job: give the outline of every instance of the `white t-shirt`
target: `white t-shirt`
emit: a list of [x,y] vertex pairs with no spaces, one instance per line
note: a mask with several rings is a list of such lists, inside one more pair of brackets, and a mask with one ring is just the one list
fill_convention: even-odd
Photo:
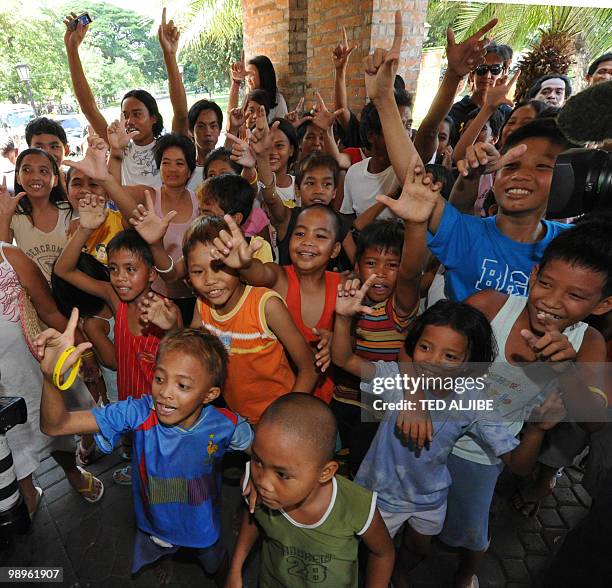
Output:
[[204,180],[203,175],[204,166],[196,166],[187,184],[187,189],[195,193],[197,189]]
[[[344,184],[344,196],[340,212],[344,214],[354,214],[358,216],[371,206],[376,203],[375,197],[380,194],[389,195],[396,191],[400,185],[391,165],[379,174],[374,174],[368,171],[368,165],[371,158],[367,158],[351,166],[347,171]],[[377,217],[384,219],[394,218],[393,214],[387,209]]]
[[287,105],[283,95],[277,92],[276,97],[276,106],[270,110],[268,117],[269,122],[276,118],[284,118],[288,111]]
[[156,188],[161,187],[161,177],[154,158],[153,149],[155,145],[155,141],[143,146],[138,146],[131,140],[124,152],[124,158],[122,164],[122,184],[125,186],[142,184]]

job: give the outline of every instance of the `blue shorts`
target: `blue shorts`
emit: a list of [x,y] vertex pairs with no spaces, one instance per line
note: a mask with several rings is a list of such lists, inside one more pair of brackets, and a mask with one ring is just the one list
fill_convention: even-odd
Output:
[[448,458],[447,465],[453,481],[448,492],[446,517],[442,531],[439,537],[445,544],[455,547],[461,547],[474,551],[482,551],[487,549],[489,544],[488,526],[490,508],[496,483],[499,475],[503,469],[503,464],[486,465],[466,460],[451,454]]

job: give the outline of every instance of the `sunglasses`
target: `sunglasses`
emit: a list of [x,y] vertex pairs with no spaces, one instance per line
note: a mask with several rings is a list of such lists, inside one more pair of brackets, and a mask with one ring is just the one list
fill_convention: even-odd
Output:
[[492,65],[481,65],[477,67],[474,71],[476,75],[483,76],[490,72],[493,76],[501,74],[503,68],[501,64],[494,64]]

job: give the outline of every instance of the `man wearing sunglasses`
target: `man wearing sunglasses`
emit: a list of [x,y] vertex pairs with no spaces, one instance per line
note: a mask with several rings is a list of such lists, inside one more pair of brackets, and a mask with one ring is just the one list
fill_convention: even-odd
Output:
[[[486,52],[485,63],[477,67],[469,74],[468,83],[472,85],[473,90],[471,95],[463,97],[462,99],[454,104],[449,113],[458,129],[469,118],[472,113],[483,106],[488,91],[504,73],[504,61],[505,53],[500,45],[492,43],[485,48]],[[502,104],[499,108],[506,118],[511,111],[510,107]]]

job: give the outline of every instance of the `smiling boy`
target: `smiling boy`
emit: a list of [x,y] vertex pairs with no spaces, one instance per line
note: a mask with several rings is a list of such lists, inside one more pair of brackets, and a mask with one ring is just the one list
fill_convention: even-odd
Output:
[[[227,368],[227,353],[219,340],[204,329],[181,329],[168,334],[159,346],[151,394],[87,411],[67,412],[60,393],[53,383],[53,371],[62,351],[73,345],[78,313],[75,309],[64,334],[49,328],[36,342],[44,378],[41,406],[41,430],[50,435],[93,433],[100,451],[111,453],[124,432],[134,431],[134,452],[133,498],[137,525],[132,573],[166,555],[174,553],[181,547],[192,548],[199,563],[222,587],[227,572],[228,554],[220,539],[220,479],[217,466],[226,450],[243,450],[249,447],[253,432],[245,421],[230,411],[213,407],[210,403],[219,396]],[[66,371],[91,344],[85,342],[66,360]]]

